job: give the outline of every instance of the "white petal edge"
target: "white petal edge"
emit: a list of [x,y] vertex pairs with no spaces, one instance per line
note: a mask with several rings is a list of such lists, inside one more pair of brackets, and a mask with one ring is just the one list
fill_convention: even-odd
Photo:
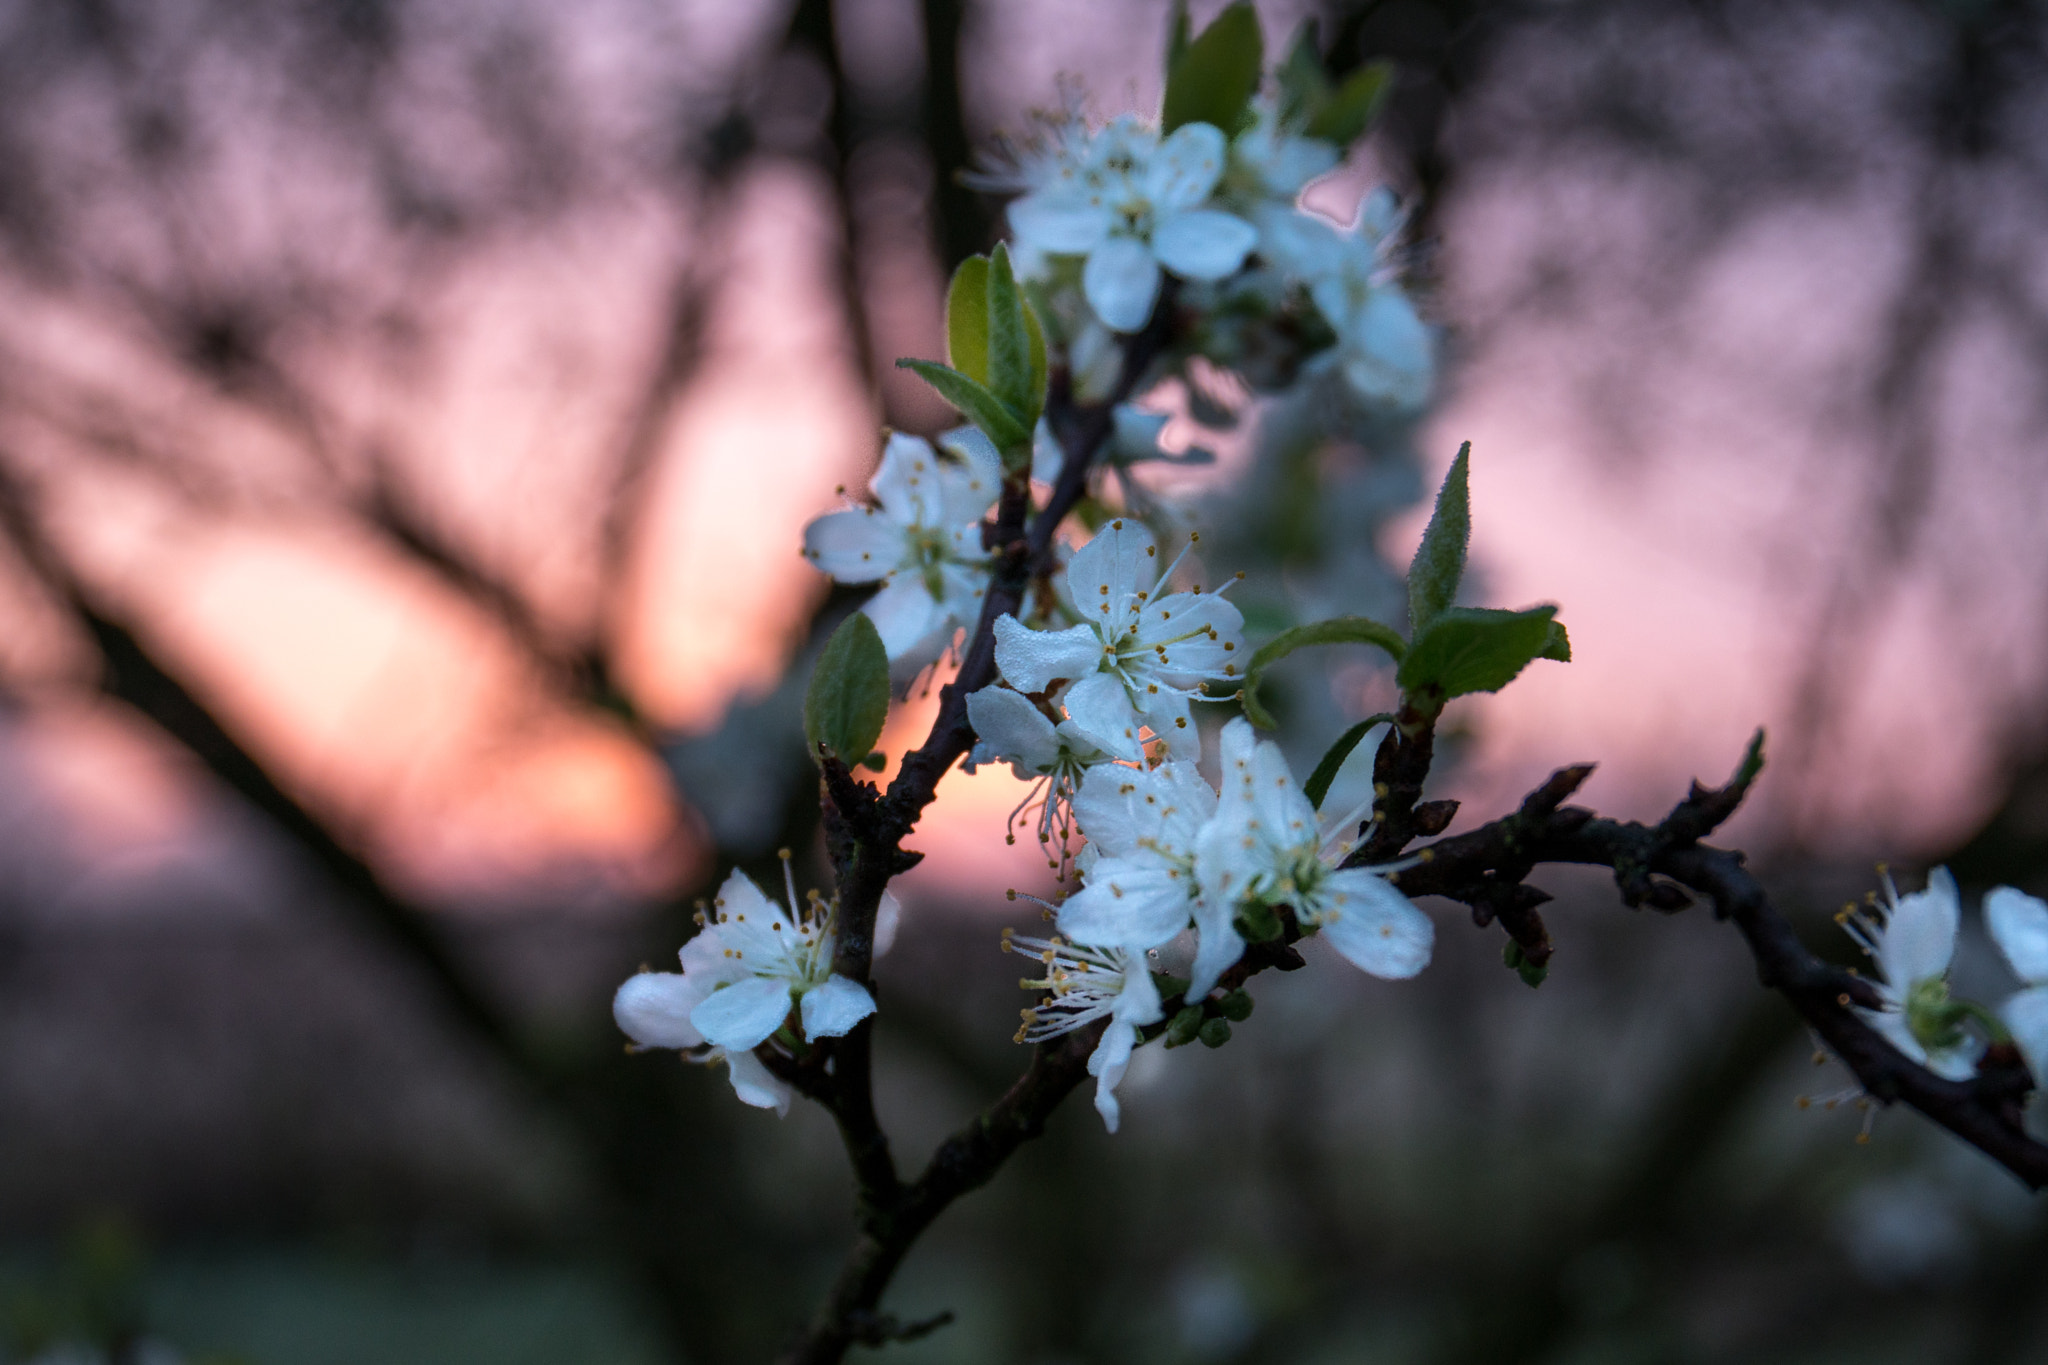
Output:
[[1033,631],[1008,613],[995,621],[995,658],[1002,677],[1021,693],[1043,692],[1056,678],[1079,679],[1097,672],[1103,646],[1088,626],[1075,626],[1059,632]]
[[1206,122],[1184,124],[1165,139],[1153,154],[1144,172],[1143,189],[1156,214],[1194,208],[1210,196],[1223,172],[1229,144],[1221,130]]
[[1058,760],[1059,742],[1054,725],[1026,697],[1011,688],[993,684],[969,695],[967,702],[970,722],[978,738],[985,743],[996,757],[1012,762],[1020,772],[1044,773]]
[[1152,251],[1162,266],[1184,278],[1205,281],[1221,280],[1236,272],[1259,240],[1258,230],[1248,222],[1224,211],[1203,209],[1173,214],[1159,222],[1152,236]]
[[803,995],[800,1005],[801,1020],[805,1038],[814,1041],[821,1038],[843,1036],[877,1009],[872,996],[863,986],[848,978],[835,974]]
[[732,1086],[737,1097],[744,1103],[754,1107],[772,1109],[781,1117],[786,1117],[792,1102],[793,1094],[791,1087],[770,1072],[762,1062],[750,1052],[728,1052],[725,1057]]
[[1984,914],[1989,932],[2015,973],[2030,986],[2048,984],[2048,903],[2009,886],[2000,886],[1987,893],[1984,902]]
[[1114,331],[1124,333],[1138,332],[1150,317],[1161,285],[1160,267],[1149,247],[1131,238],[1111,238],[1090,251],[1083,272],[1083,290],[1088,303],[1103,323]]
[[2048,987],[2036,987],[2016,994],[2001,1006],[1999,1013],[2020,1049],[2038,1085],[2048,1074]]
[[1415,977],[1431,960],[1434,938],[1434,922],[1387,881],[1376,874],[1356,869],[1332,874],[1325,893],[1337,902],[1324,911],[1321,933],[1339,953],[1362,970],[1383,979],[1398,980]]
[[692,988],[684,974],[645,972],[629,977],[615,992],[614,1016],[619,1028],[637,1043],[647,1047],[680,1049],[698,1047],[705,1041],[689,1019],[689,1010],[696,1004],[699,991]]
[[782,1024],[790,1009],[789,983],[781,977],[752,977],[715,991],[691,1011],[691,1022],[707,1040],[732,1052],[746,1052],[764,1042]]

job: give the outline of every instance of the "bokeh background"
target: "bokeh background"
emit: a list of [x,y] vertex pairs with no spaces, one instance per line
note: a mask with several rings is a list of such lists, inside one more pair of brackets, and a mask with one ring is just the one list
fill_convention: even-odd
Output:
[[[718,1074],[623,1053],[607,1009],[618,979],[675,951],[694,895],[786,844],[815,859],[815,794],[793,711],[807,649],[845,607],[795,556],[801,524],[872,467],[878,423],[931,432],[948,416],[888,363],[936,353],[943,279],[998,221],[953,175],[990,136],[1070,97],[1105,115],[1156,102],[1166,6],[1101,0],[583,0],[18,0],[0,11],[0,1361],[282,1365],[630,1365],[764,1360],[828,1278],[852,1220],[830,1123],[741,1109]],[[1887,858],[1907,876],[1947,859],[1970,887],[2048,879],[2048,13],[2018,0],[1580,0],[1261,4],[1270,49],[1314,15],[1333,69],[1391,56],[1401,79],[1379,133],[1313,200],[1338,217],[1377,179],[1412,199],[1424,311],[1447,330],[1445,397],[1380,476],[1352,540],[1402,564],[1456,443],[1475,441],[1475,560],[1491,603],[1562,602],[1578,657],[1454,711],[1460,741],[1437,786],[1481,819],[1555,765],[1599,760],[1587,800],[1618,816],[1652,817],[1769,725],[1773,766],[1728,837],[1745,843],[1815,944],[1848,956],[1826,916]],[[942,1224],[908,1263],[893,1305],[959,1321],[894,1356],[908,1362],[2036,1361],[2048,1354],[2048,1217],[2003,1173],[1913,1117],[1794,1105],[1846,1086],[1705,913],[1637,919],[1596,879],[1546,872],[1560,952],[1540,992],[1502,969],[1495,939],[1442,914],[1438,959],[1417,983],[1379,984],[1328,962],[1269,982],[1229,1048],[1141,1054],[1114,1140],[1082,1104]],[[958,775],[919,837],[903,942],[881,968],[880,1100],[906,1162],[1007,1083],[1018,991],[995,940],[1043,866],[1000,840],[1015,785]],[[1357,717],[1386,699],[1386,678],[1341,650],[1282,681],[1295,715]],[[1971,915],[1957,971],[1967,994],[2011,985]],[[912,698],[884,746],[914,743],[930,698]],[[1220,480],[1214,508],[1259,495]]]

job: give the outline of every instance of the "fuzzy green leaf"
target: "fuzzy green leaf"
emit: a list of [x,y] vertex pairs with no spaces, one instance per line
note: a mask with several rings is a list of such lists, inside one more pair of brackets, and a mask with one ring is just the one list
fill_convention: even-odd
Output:
[[1464,571],[1470,532],[1469,479],[1470,441],[1462,446],[1441,487],[1430,520],[1410,566],[1408,579],[1411,638],[1419,639],[1428,626],[1453,603]]
[[1327,94],[1311,112],[1305,131],[1308,136],[1330,140],[1341,147],[1350,145],[1369,128],[1393,91],[1395,71],[1391,62],[1378,61],[1357,69],[1334,91]]
[[1437,703],[1470,693],[1499,691],[1535,658],[1551,656],[1555,607],[1546,605],[1522,611],[1474,608],[1447,608],[1412,642],[1396,676],[1405,695],[1421,704]]
[[834,631],[819,657],[807,691],[804,713],[805,738],[815,760],[821,743],[844,762],[861,763],[871,754],[886,722],[889,703],[889,666],[885,648],[872,621],[862,612],[855,612]]
[[1228,7],[1172,61],[1169,69],[1162,112],[1162,134],[1169,134],[1185,124],[1206,121],[1230,136],[1238,132],[1262,77],[1263,40],[1255,10],[1243,0]]
[[1242,704],[1246,715],[1259,728],[1272,730],[1277,724],[1256,698],[1257,687],[1265,670],[1296,650],[1307,646],[1346,643],[1362,643],[1378,646],[1399,662],[1406,648],[1399,634],[1393,628],[1365,617],[1342,617],[1309,624],[1284,631],[1255,652],[1247,664],[1242,691]]
[[[1031,311],[1019,290],[1005,245],[999,243],[993,250],[986,273],[986,323],[988,364],[987,387],[1030,427],[1035,421],[1042,397],[1034,386]],[[1042,350],[1042,333],[1037,342]]]
[[1378,713],[1352,726],[1328,749],[1302,789],[1313,806],[1319,810],[1344,763],[1369,731],[1375,726],[1393,721],[1395,717],[1390,713]]
[[1030,429],[1013,410],[981,383],[965,374],[934,362],[915,359],[900,359],[897,364],[916,373],[988,436],[1007,460],[1009,451],[1021,447],[1028,449]]
[[1169,17],[1168,34],[1163,75],[1170,80],[1174,69],[1186,52],[1190,41],[1190,23],[1186,0],[1173,0]]

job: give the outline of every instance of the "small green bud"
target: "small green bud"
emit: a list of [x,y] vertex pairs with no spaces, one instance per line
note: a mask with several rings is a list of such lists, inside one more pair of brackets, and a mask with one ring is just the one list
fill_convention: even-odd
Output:
[[1202,1024],[1198,1032],[1199,1041],[1206,1047],[1218,1048],[1227,1043],[1231,1036],[1231,1026],[1227,1018],[1211,1018]]
[[1519,944],[1510,937],[1503,945],[1503,964],[1512,969],[1519,969],[1524,965],[1525,959]]
[[1200,1005],[1190,1005],[1180,1011],[1169,1024],[1165,1034],[1165,1047],[1172,1048],[1187,1045],[1195,1040],[1204,1023],[1204,1013]]
[[880,772],[886,767],[887,761],[886,755],[880,749],[870,753],[861,761],[863,766],[875,772]]
[[1283,927],[1277,911],[1271,906],[1258,902],[1247,901],[1240,908],[1235,922],[1239,933],[1249,942],[1267,942],[1277,939],[1282,935]]
[[1254,1002],[1247,992],[1239,988],[1229,993],[1218,1002],[1218,1009],[1226,1019],[1236,1022],[1242,1022],[1250,1017],[1254,1008]]

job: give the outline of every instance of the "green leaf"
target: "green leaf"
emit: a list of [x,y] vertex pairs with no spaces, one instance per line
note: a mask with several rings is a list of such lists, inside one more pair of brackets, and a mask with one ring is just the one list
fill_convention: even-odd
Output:
[[1229,135],[1236,134],[1260,82],[1263,62],[1263,41],[1255,10],[1243,0],[1228,6],[1206,30],[1192,40],[1170,64],[1163,103],[1161,134],[1169,134],[1188,123],[1207,122]]
[[1330,140],[1341,147],[1350,145],[1369,128],[1393,90],[1395,71],[1392,62],[1378,61],[1362,67],[1352,73],[1341,86],[1324,98],[1311,112],[1305,131],[1308,136]]
[[1018,277],[1010,271],[1010,249],[997,241],[987,267],[987,335],[989,339],[989,374],[983,383],[1013,412],[1022,415],[1026,429],[1037,418],[1036,395],[1030,386],[1030,325],[1024,321],[1031,311],[1018,291]]
[[886,652],[875,626],[864,612],[855,612],[836,629],[821,652],[807,691],[804,714],[805,736],[813,758],[818,758],[821,743],[843,761],[861,762],[872,752],[885,724],[889,703],[889,668]]
[[1572,659],[1569,637],[1562,623],[1553,620],[1544,647],[1537,657],[1556,661],[1570,663]]
[[947,344],[948,359],[950,367],[986,386],[989,382],[988,281],[990,260],[983,256],[970,256],[958,264],[948,288],[946,302]]
[[1403,693],[1424,705],[1476,692],[1495,692],[1514,679],[1529,662],[1545,655],[1552,646],[1554,607],[1545,605],[1519,612],[1478,608],[1448,608],[1410,644],[1396,676]]
[[1174,70],[1186,52],[1190,41],[1190,21],[1187,11],[1186,0],[1174,0],[1170,11],[1167,43],[1163,75],[1170,80]]
[[[1046,336],[1036,310],[1015,279],[1005,246],[997,245],[994,257],[972,256],[961,262],[948,286],[946,305],[949,367],[982,385],[1015,411],[1027,428],[1034,425],[1043,407],[1048,371]],[[1010,369],[1019,346],[1026,360],[1021,376]]]
[[1329,748],[1304,786],[1304,793],[1316,809],[1320,809],[1329,789],[1348,757],[1371,729],[1378,725],[1392,722],[1396,718],[1390,713],[1378,713],[1352,726]]
[[1007,453],[1020,446],[1028,448],[1030,428],[1022,423],[1021,418],[980,382],[958,371],[931,361],[905,358],[896,362],[900,368],[910,369],[924,379],[944,398],[990,437],[999,450]]
[[1254,653],[1246,668],[1241,701],[1245,713],[1260,729],[1275,729],[1276,722],[1257,700],[1256,691],[1264,670],[1296,650],[1307,646],[1343,643],[1362,643],[1378,646],[1398,661],[1403,657],[1405,645],[1399,634],[1390,627],[1365,617],[1341,617],[1297,627],[1283,632]]
[[1329,85],[1318,50],[1318,25],[1313,17],[1301,21],[1286,58],[1275,72],[1279,91],[1278,117],[1283,126],[1294,124],[1322,105],[1328,95]]
[[1408,579],[1411,638],[1419,638],[1433,620],[1452,605],[1464,571],[1470,532],[1469,483],[1470,441],[1463,444],[1441,487],[1430,520],[1410,566]]

